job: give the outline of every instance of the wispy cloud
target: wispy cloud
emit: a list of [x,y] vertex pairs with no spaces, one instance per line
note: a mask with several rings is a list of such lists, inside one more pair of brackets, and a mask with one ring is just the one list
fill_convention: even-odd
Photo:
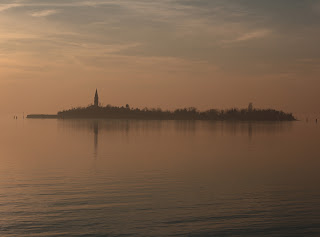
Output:
[[13,8],[19,7],[22,5],[20,4],[14,3],[12,4],[0,4],[0,12]]
[[[79,54],[86,55],[116,55],[142,57],[182,58],[188,60],[201,59],[222,66],[236,67],[240,64],[221,60],[221,55],[230,55],[229,47],[235,48],[232,52],[234,60],[241,56],[244,49],[250,47],[253,42],[261,43],[262,50],[269,51],[270,44],[266,44],[266,39],[277,38],[279,41],[272,41],[273,49],[279,47],[287,36],[282,30],[282,21],[275,21],[286,15],[262,9],[261,5],[253,2],[245,4],[235,0],[226,1],[220,0],[161,0],[157,1],[139,0],[72,0],[68,1],[34,0],[16,0],[11,4],[0,4],[0,11],[19,6],[19,11],[13,11],[1,20],[5,28],[0,30],[1,40],[7,44],[6,52],[10,53],[18,50],[27,51],[33,54],[46,52],[46,55],[58,55],[62,58],[67,56],[60,54],[61,50],[75,56]],[[258,53],[251,51],[246,53],[253,55],[247,59],[255,62]],[[51,18],[45,21],[39,21],[38,18],[50,16],[59,13],[59,17]],[[296,28],[290,30],[288,26],[288,35],[297,32]],[[30,40],[31,36],[37,40],[37,46]],[[269,59],[260,57],[259,60],[264,61]],[[249,61],[246,65],[253,65]],[[62,35],[61,32],[70,32]]]
[[235,39],[235,41],[245,41],[255,39],[263,38],[269,35],[272,32],[269,30],[258,30],[253,32],[247,33]]
[[246,41],[258,39],[264,38],[270,35],[272,31],[267,29],[259,29],[257,30],[242,34],[239,36],[233,39],[229,40],[225,40],[222,42],[227,43],[233,43]]
[[50,9],[52,10],[45,10],[31,13],[30,15],[34,17],[44,17],[58,13],[58,11],[56,10]]

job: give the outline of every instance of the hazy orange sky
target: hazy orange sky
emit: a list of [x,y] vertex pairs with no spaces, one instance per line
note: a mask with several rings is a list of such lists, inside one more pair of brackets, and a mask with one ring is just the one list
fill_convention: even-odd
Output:
[[157,107],[172,109],[179,107],[192,106],[202,109],[217,108],[246,107],[250,101],[257,107],[282,109],[288,112],[319,112],[320,102],[320,1],[312,0],[162,0],[156,1],[144,0],[0,0],[0,114],[51,113],[74,106],[85,106],[93,102],[94,91],[97,87],[102,104],[123,105],[128,103],[133,107]]

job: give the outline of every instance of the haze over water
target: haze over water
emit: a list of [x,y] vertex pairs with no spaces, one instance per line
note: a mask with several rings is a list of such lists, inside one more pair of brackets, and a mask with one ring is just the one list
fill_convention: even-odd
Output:
[[[0,0],[0,236],[218,236],[320,236],[320,148],[320,93],[320,0],[98,0]],[[288,122],[220,122],[229,120],[248,121],[294,120],[291,113],[302,121]],[[28,115],[32,118],[62,118],[55,120],[30,120],[21,118]],[[178,121],[145,121],[151,119],[175,119]],[[205,119],[222,121],[179,121]],[[66,119],[79,117],[92,119]]]
[[185,121],[83,120],[26,120],[0,119],[0,236],[116,236],[124,235],[135,236],[197,236],[201,235],[236,236],[320,236],[320,194],[318,181],[320,180],[320,152],[319,148],[320,126],[311,122],[272,122],[268,123]]

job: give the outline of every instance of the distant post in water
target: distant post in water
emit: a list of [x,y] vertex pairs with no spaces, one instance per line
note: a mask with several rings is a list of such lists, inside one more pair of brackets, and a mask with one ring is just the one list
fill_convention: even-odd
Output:
[[94,105],[95,107],[99,107],[99,99],[97,89],[96,90],[94,100]]

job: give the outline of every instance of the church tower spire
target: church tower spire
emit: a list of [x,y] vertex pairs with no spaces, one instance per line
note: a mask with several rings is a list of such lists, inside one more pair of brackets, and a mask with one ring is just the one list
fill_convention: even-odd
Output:
[[99,99],[97,89],[96,90],[94,100],[94,106],[97,107],[99,106]]

